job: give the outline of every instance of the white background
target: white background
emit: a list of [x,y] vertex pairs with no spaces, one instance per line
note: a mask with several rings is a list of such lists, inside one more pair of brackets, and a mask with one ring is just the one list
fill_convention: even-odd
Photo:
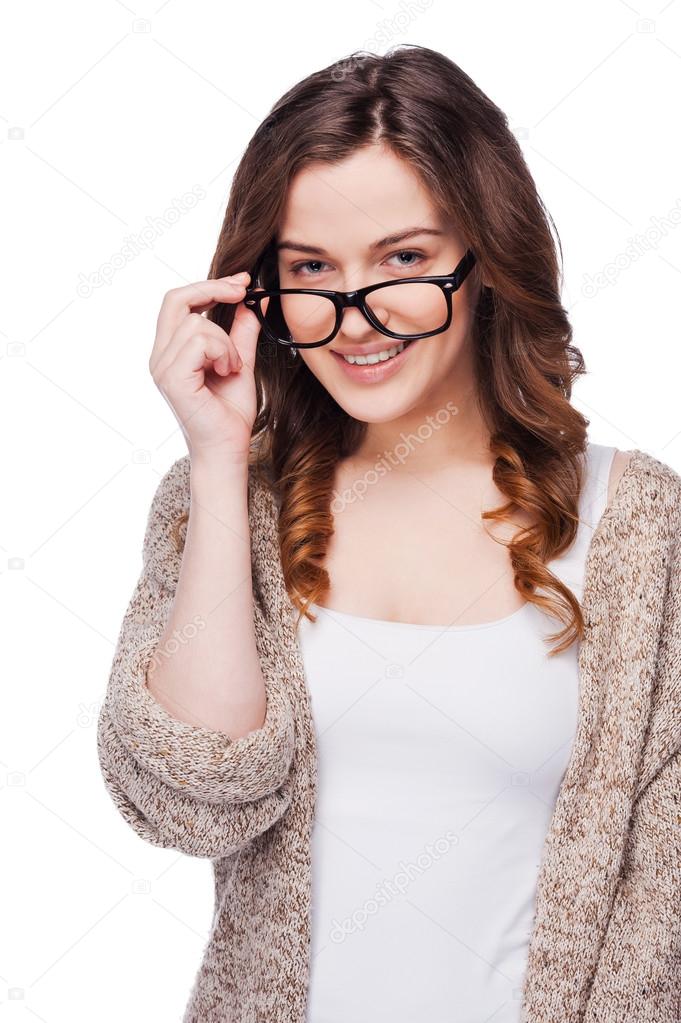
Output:
[[[640,448],[681,470],[679,289],[681,284],[681,181],[677,132],[681,77],[681,0],[633,5],[619,0],[562,3],[432,0],[421,5],[382,0],[211,5],[203,0],[20,4],[5,4],[0,46],[1,271],[0,395],[3,423],[0,567],[3,638],[0,774],[2,822],[0,1012],[2,1020],[57,1023],[180,1020],[210,926],[213,893],[210,863],[145,845],[118,816],[103,787],[96,756],[95,727],[121,619],[141,566],[141,543],[148,505],[163,472],[185,452],[182,434],[147,370],[156,317],[165,290],[206,277],[235,168],[248,139],[278,97],[303,76],[361,48],[380,53],[400,41],[428,45],[453,58],[506,113],[562,240],[565,272],[564,300],[589,372],[577,385],[573,403],[590,418],[590,439],[625,449]],[[101,285],[84,288],[126,245],[198,184],[207,194]],[[584,282],[611,268],[612,282],[589,291]],[[627,254],[634,235],[648,247]]]

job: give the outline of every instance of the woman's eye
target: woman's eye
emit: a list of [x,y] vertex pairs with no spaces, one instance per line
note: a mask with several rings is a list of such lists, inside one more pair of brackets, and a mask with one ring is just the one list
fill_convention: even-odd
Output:
[[[310,260],[303,263],[293,266],[290,271],[292,275],[302,275],[304,268],[310,267],[312,265],[324,265],[322,261],[316,260]],[[312,273],[311,276],[316,275],[315,273]]]
[[[290,268],[291,275],[296,276],[314,276],[319,275],[321,269],[311,270],[307,268],[314,267],[319,268],[329,266],[320,260],[309,260],[295,265]],[[408,268],[415,266],[419,261],[425,258],[423,254],[415,250],[402,250],[388,257],[388,261],[403,256],[413,257],[408,263],[400,258],[397,265]]]
[[401,261],[399,265],[410,267],[414,265],[418,260],[422,258],[421,254],[413,250],[403,250],[398,253],[395,253],[391,258],[400,257],[405,255],[410,256],[416,257],[416,260],[408,263]]

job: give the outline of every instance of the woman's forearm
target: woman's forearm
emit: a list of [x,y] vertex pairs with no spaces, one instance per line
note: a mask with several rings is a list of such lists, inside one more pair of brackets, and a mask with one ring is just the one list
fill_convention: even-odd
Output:
[[248,463],[212,463],[203,460],[192,461],[190,511],[180,573],[170,616],[147,671],[147,686],[154,697],[174,716],[186,722],[224,732],[233,739],[263,726],[266,708],[266,693],[255,637],[250,534],[247,503]]

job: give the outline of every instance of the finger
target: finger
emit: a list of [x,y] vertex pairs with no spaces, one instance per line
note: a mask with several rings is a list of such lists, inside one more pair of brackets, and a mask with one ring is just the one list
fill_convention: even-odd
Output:
[[203,385],[206,371],[210,369],[215,361],[220,359],[227,354],[227,346],[220,338],[207,334],[194,334],[179,352],[176,358],[167,368],[161,376],[161,383],[169,384],[171,380],[173,388],[183,382],[193,381],[195,391]]
[[233,350],[236,357],[236,351],[227,334],[219,325],[196,313],[190,313],[181,323],[170,339],[166,347],[160,354],[156,363],[150,362],[150,370],[156,380],[176,361],[182,350],[192,343],[192,339],[198,335],[205,337],[215,338],[223,347],[226,352]]
[[[245,365],[253,371],[255,363],[255,353],[258,339],[262,326],[254,310],[246,306],[242,302],[237,307],[233,321],[229,331],[229,335]],[[261,303],[263,315],[266,314],[269,299],[263,299]]]
[[250,273],[245,270],[238,273],[201,281],[171,289],[166,296],[167,303],[170,308],[174,308],[194,310],[198,308],[208,308],[223,301],[223,285],[231,284],[246,288],[251,285]]
[[245,284],[232,278],[220,278],[200,282],[170,290],[164,297],[157,319],[155,340],[152,351],[153,360],[157,361],[159,352],[165,348],[169,339],[186,316],[193,311],[205,311],[220,302],[238,302],[243,299],[246,287],[251,282],[248,277]]
[[243,362],[234,343],[229,335],[225,334],[227,350],[221,357],[214,362],[213,369],[222,376],[226,376],[230,373],[238,373],[243,367]]

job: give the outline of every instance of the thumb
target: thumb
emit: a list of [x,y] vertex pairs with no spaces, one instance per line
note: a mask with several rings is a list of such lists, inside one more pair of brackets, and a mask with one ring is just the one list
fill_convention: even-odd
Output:
[[[253,310],[247,307],[242,302],[237,305],[235,315],[233,319],[229,335],[243,361],[253,368],[255,362],[255,351],[261,327],[261,323]],[[262,299],[263,313],[265,313],[269,299]]]

